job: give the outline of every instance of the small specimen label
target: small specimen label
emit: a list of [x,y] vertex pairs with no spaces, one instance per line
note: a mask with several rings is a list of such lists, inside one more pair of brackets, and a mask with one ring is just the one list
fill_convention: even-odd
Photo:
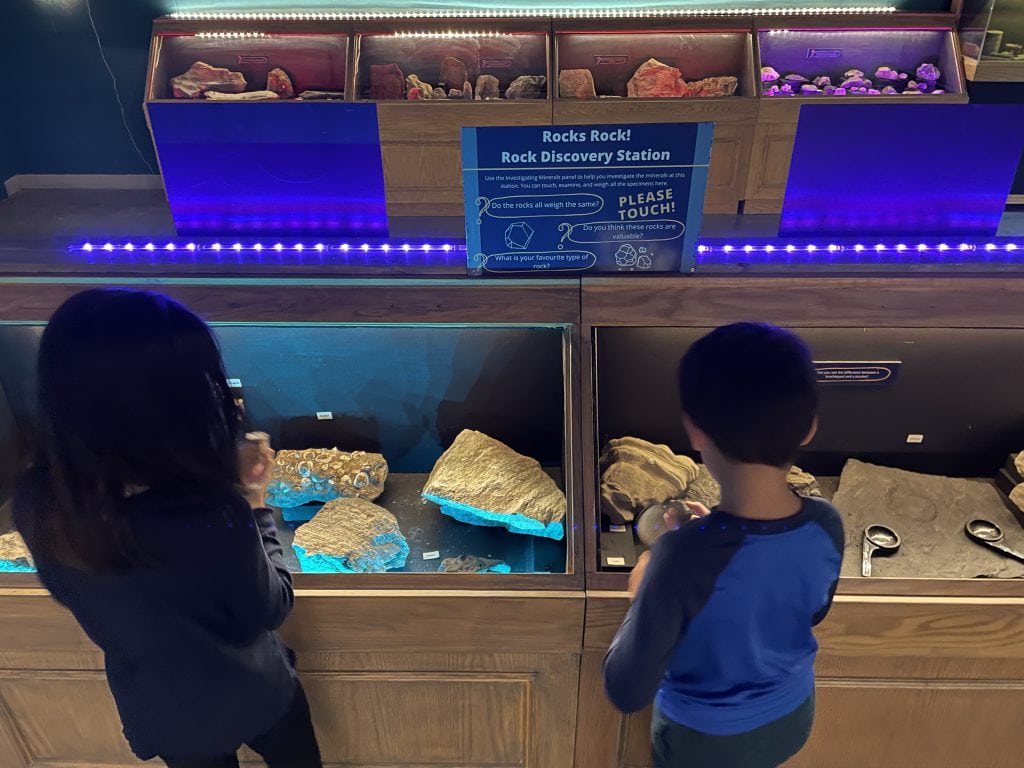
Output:
[[324,421],[329,420],[333,420],[333,413],[329,411],[322,411],[316,413],[316,419]]
[[626,566],[625,558],[621,557],[609,557],[605,559],[608,566]]
[[440,555],[439,551],[433,551],[429,552],[424,552],[422,556],[424,560],[430,560],[439,559]]

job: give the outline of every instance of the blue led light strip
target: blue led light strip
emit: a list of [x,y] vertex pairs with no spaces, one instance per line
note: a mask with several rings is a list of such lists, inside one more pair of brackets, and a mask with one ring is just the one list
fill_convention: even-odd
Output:
[[416,243],[364,242],[360,243],[296,242],[268,242],[217,241],[209,242],[187,241],[140,241],[115,241],[85,242],[68,246],[69,252],[99,253],[132,252],[153,253],[195,253],[204,252],[214,254],[235,252],[326,255],[337,254],[379,253],[386,254],[436,253],[447,254],[465,252],[465,244],[447,242],[439,243]]

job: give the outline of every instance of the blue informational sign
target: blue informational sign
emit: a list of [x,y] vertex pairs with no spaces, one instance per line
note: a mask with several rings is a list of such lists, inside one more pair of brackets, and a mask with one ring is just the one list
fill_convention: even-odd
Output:
[[466,204],[468,266],[471,274],[580,271],[615,272],[692,272],[704,201],[713,130],[713,123],[669,124],[552,126],[469,128],[462,129],[463,174]]

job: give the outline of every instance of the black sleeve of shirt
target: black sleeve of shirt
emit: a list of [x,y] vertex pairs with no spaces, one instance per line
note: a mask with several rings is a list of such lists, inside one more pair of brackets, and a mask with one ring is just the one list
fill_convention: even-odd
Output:
[[845,549],[845,535],[841,517],[837,510],[831,504],[821,503],[821,512],[817,520],[818,524],[825,530],[837,552],[839,558],[836,569],[836,576],[830,587],[826,603],[812,618],[812,625],[817,626],[826,618],[831,608],[836,590],[839,582],[839,573]]
[[696,523],[686,528],[663,535],[654,545],[644,578],[633,602],[605,657],[603,671],[607,696],[617,708],[626,713],[642,710],[653,701],[678,642],[686,631],[689,623],[712,595],[716,581],[741,543],[742,537],[735,536],[729,541],[715,541],[712,535],[700,535],[700,543],[696,542],[703,529]]

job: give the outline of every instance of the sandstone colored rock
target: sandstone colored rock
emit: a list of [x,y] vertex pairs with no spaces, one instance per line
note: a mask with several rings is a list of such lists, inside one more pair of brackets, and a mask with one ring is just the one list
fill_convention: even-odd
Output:
[[564,494],[536,460],[518,453],[499,441],[482,433],[466,429],[458,435],[449,449],[438,459],[422,491],[423,498],[440,505],[442,513],[464,522],[478,525],[503,527],[512,532],[557,539],[563,538],[567,502]]
[[474,97],[474,92],[473,87],[470,82],[467,80],[463,82],[462,97],[463,99],[472,100]]
[[738,78],[731,76],[715,76],[696,81],[692,81],[685,84],[686,88],[685,96],[694,97],[726,97],[734,95],[738,87]]
[[265,90],[259,91],[249,91],[241,93],[224,93],[213,91],[208,91],[204,93],[204,97],[209,100],[218,101],[264,101],[277,100],[281,97],[273,91]]
[[375,101],[392,100],[401,100],[405,94],[405,77],[398,64],[392,63],[380,65],[370,64],[370,99]]
[[30,553],[21,535],[16,530],[0,536],[0,572],[5,571],[27,572],[34,570],[34,564]]
[[448,99],[463,99],[463,92],[461,89],[451,88],[448,93]]
[[1010,501],[1022,512],[1024,512],[1024,484],[1019,484],[1011,490],[1009,495]]
[[432,100],[444,100],[448,99],[448,95],[443,87],[438,87],[433,90]]
[[344,92],[308,90],[300,93],[298,97],[299,99],[312,101],[317,100],[344,100]]
[[446,56],[441,63],[438,81],[442,84],[450,86],[457,86],[469,80],[469,75],[466,65],[460,60],[451,56]]
[[267,487],[267,503],[275,507],[290,508],[313,502],[326,502],[342,497],[357,497],[372,501],[382,494],[388,474],[388,466],[383,454],[362,452],[345,452],[333,449],[283,450],[278,452],[274,464],[272,478]]
[[901,551],[890,557],[874,559],[874,576],[914,578],[964,578],[987,577],[1014,578],[1024,576],[1024,564],[1004,557],[969,540],[964,533],[964,525],[973,518],[992,520],[1004,530],[1008,547],[1024,551],[1024,532],[991,482],[924,474],[877,466],[856,460],[846,462],[833,502],[842,515],[845,527],[847,552],[842,569],[843,576],[860,576],[863,529],[869,524],[878,523],[891,527],[902,539]]
[[316,572],[382,572],[405,567],[410,549],[396,518],[387,510],[367,500],[358,498],[342,498],[327,502],[312,520],[296,528],[293,544],[303,571]]
[[204,62],[200,61],[193,64],[189,70],[181,75],[171,78],[170,83],[174,98],[197,98],[210,91],[229,93],[242,93],[247,86],[244,74],[223,68],[214,67]]
[[588,69],[568,69],[559,71],[559,94],[561,98],[597,98],[596,90],[592,72]]
[[637,98],[667,98],[685,96],[687,92],[687,87],[678,68],[671,67],[651,58],[639,67],[627,84],[627,96]]
[[512,570],[503,561],[466,555],[455,557],[445,558],[438,569],[439,572],[454,573],[482,573],[486,572],[499,573],[508,573]]
[[[683,498],[687,501],[695,501],[710,509],[721,503],[721,488],[705,465],[701,464],[698,467],[698,474],[694,481],[689,485]],[[816,478],[798,467],[792,466],[787,476],[787,482],[790,488],[800,496],[809,497],[821,497],[822,493]]]
[[1014,466],[1020,476],[1024,477],[1024,451],[1016,454],[1014,458]]
[[273,68],[268,73],[266,90],[276,93],[280,98],[285,99],[293,98],[294,94],[294,87],[290,78],[286,72],[280,68]]
[[544,98],[547,79],[546,76],[533,76],[525,75],[517,78],[506,88],[505,99],[533,99]]
[[652,443],[633,436],[610,440],[600,456],[601,478],[601,511],[614,524],[625,524],[649,506],[682,497],[690,483],[697,477],[698,466],[691,458],[674,454],[668,446]]
[[498,78],[492,75],[484,74],[477,78],[475,90],[475,98],[478,100],[491,100],[500,98],[500,84]]
[[[410,93],[415,89],[418,89],[419,95],[415,98],[424,99],[431,99],[433,95],[433,86],[421,81],[416,74],[411,74],[406,77],[406,86]],[[408,99],[414,100],[411,94]]]

